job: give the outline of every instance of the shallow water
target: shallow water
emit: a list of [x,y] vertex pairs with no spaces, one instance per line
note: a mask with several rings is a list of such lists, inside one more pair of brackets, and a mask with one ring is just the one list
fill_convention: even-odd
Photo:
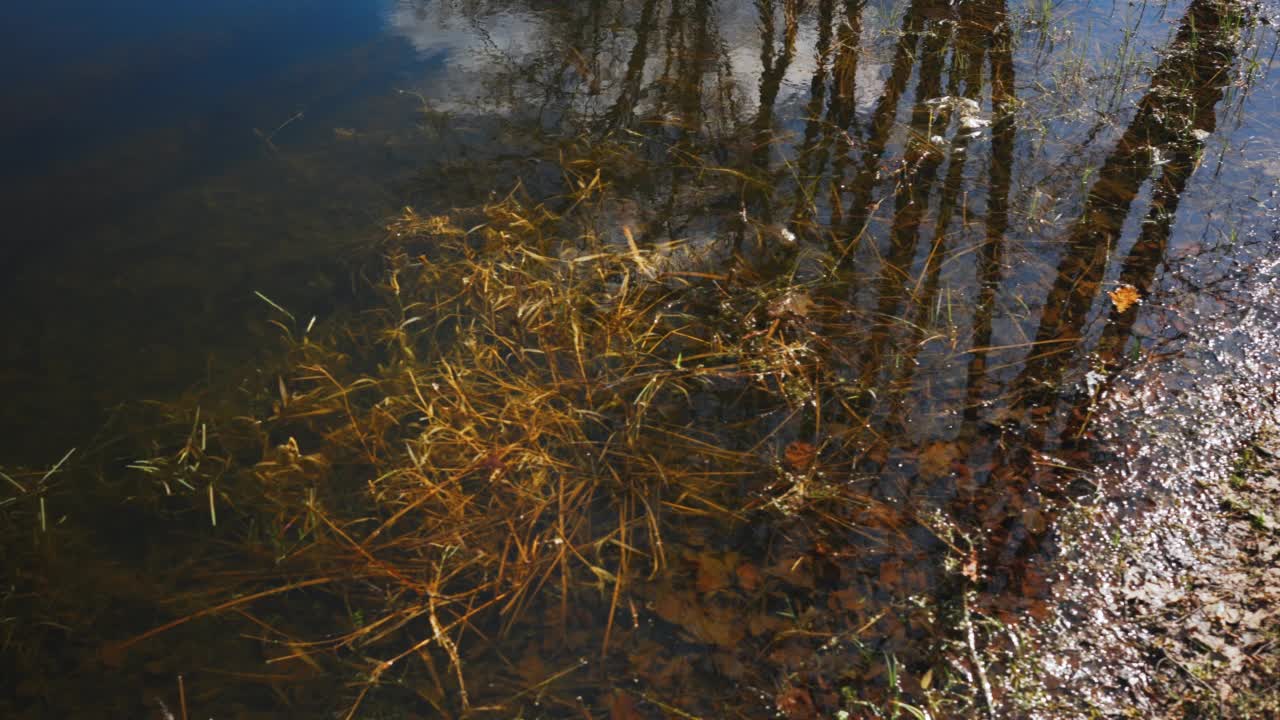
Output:
[[[1056,562],[1130,522],[1174,522],[1115,500],[1127,486],[1156,506],[1228,456],[1275,400],[1274,279],[1280,175],[1280,80],[1273,71],[1276,8],[1223,1],[1101,3],[623,0],[563,4],[504,2],[299,2],[198,5],[68,3],[27,9],[5,28],[6,77],[16,109],[0,120],[4,214],[10,226],[3,249],[2,468],[48,468],[71,447],[100,450],[109,475],[130,452],[131,425],[114,420],[142,400],[174,400],[190,388],[247,387],[275,348],[272,301],[299,318],[340,318],[366,303],[363,259],[402,205],[427,213],[479,206],[516,189],[565,213],[559,229],[625,248],[624,224],[644,249],[674,242],[706,252],[680,269],[776,289],[788,277],[802,293],[768,318],[745,311],[740,330],[807,343],[800,365],[826,373],[811,394],[776,403],[748,384],[712,386],[678,419],[734,451],[774,457],[795,440],[824,450],[828,478],[868,504],[834,509],[849,536],[828,534],[813,517],[779,512],[779,476],[742,487],[758,504],[747,528],[710,525],[672,534],[684,555],[640,597],[623,664],[568,682],[582,709],[624,718],[666,713],[664,702],[700,717],[835,712],[845,687],[869,700],[924,697],[957,608],[1008,623],[1045,619],[1074,597]],[[582,647],[546,648],[520,634],[491,657],[493,685],[518,696],[540,677],[573,665]],[[98,614],[68,608],[60,620],[105,643],[167,621],[163,597],[137,593],[113,632]],[[183,553],[163,528],[125,539],[111,526],[122,549],[99,558],[161,576]],[[609,192],[590,214],[570,203],[576,161],[601,167]],[[209,692],[199,713],[224,718],[298,700],[279,689],[242,702]],[[179,667],[119,668],[121,689],[146,705]],[[709,561],[764,567],[771,592],[705,580]],[[723,633],[761,609],[798,622],[789,635]],[[1079,502],[1099,502],[1101,529],[1055,523]],[[13,693],[17,709],[59,708],[35,685]],[[586,646],[598,651],[601,617],[585,609]],[[640,709],[620,709],[615,691],[625,675]],[[906,668],[896,688],[885,689],[886,657]],[[440,709],[419,697],[403,711],[428,716]],[[680,311],[713,312],[695,297]]]

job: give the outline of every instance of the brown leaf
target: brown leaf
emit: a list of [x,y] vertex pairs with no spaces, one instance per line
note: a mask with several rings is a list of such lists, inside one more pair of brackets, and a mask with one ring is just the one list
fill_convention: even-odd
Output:
[[1139,302],[1140,298],[1138,290],[1134,286],[1126,284],[1121,284],[1114,290],[1107,292],[1117,312],[1122,313],[1126,312],[1130,307]]
[[774,318],[788,316],[803,318],[807,317],[812,310],[814,303],[812,299],[807,293],[797,290],[792,290],[770,303],[767,308],[767,315]]
[[698,557],[698,566],[696,584],[698,592],[704,594],[719,591],[729,586],[732,581],[730,570],[726,565],[723,559],[709,553],[705,553]]
[[697,639],[705,643],[712,644],[726,648],[734,648],[744,639],[746,632],[738,617],[728,612],[721,612],[712,613],[701,613],[696,622],[686,627]]
[[110,644],[102,647],[99,652],[99,659],[105,667],[116,669],[123,667],[125,659],[125,650],[119,644]]
[[920,452],[919,463],[920,477],[927,479],[940,479],[950,474],[952,465],[961,454],[958,446],[951,442],[936,442],[927,446]]
[[642,716],[639,713],[636,707],[635,701],[631,695],[623,691],[615,691],[610,703],[610,720],[642,720]]
[[747,674],[747,666],[737,657],[736,653],[723,650],[715,653],[712,659],[717,672],[722,676],[730,680],[739,681],[745,678]]
[[846,588],[841,590],[830,593],[832,598],[840,609],[847,611],[854,611],[859,609],[866,603],[861,594],[852,588]]
[[667,622],[680,625],[686,611],[686,604],[673,592],[668,589],[659,596],[653,604],[652,608],[657,615]]
[[758,567],[750,563],[741,563],[736,569],[736,573],[739,585],[745,590],[749,591],[753,591],[759,587],[761,579],[760,571]]
[[815,582],[810,565],[804,558],[794,558],[780,557],[774,564],[765,569],[765,575],[777,578],[794,586],[811,589],[815,587]]
[[653,609],[662,619],[679,626],[699,642],[729,648],[735,647],[746,636],[746,629],[738,616],[731,611],[711,606],[705,607],[695,600],[678,598],[674,592],[666,591],[654,602]]
[[1037,535],[1043,534],[1047,528],[1047,521],[1043,513],[1038,508],[1025,508],[1022,513],[1022,520],[1025,528],[1031,533]]
[[793,470],[803,471],[812,465],[818,454],[818,449],[812,444],[802,441],[793,441],[787,445],[784,451],[784,456],[787,463]]
[[1052,613],[1052,609],[1049,604],[1035,599],[1029,600],[1025,611],[1027,615],[1037,620],[1043,621],[1048,619]]
[[879,571],[879,578],[881,583],[886,586],[893,587],[898,585],[901,580],[902,563],[897,559],[883,561],[880,566]]
[[783,692],[777,699],[777,706],[780,713],[789,720],[808,720],[817,716],[816,709],[809,693],[806,689],[793,687]]
[[791,640],[784,642],[775,642],[767,656],[768,660],[778,668],[784,670],[800,668],[812,662],[813,656],[813,648],[806,643]]
[[536,648],[531,647],[520,660],[516,667],[517,674],[529,685],[535,685],[545,679],[548,674],[547,667],[541,658],[541,655]]
[[751,635],[757,637],[764,635],[782,631],[788,627],[789,622],[781,618],[763,613],[758,613],[752,615],[748,620],[748,629]]
[[690,611],[682,623],[682,627],[701,642],[727,648],[736,647],[746,635],[746,630],[737,614],[727,609],[712,607],[707,608],[697,607],[689,607]]

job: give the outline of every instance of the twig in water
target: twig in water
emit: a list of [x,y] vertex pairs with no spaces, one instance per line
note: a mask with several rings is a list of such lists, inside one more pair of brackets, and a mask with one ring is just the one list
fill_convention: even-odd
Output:
[[994,720],[996,716],[994,702],[990,684],[983,665],[977,651],[967,592],[962,594],[963,621],[965,628],[968,648],[971,661],[975,669],[983,695],[988,717]]
[[175,716],[171,712],[165,702],[160,697],[152,698],[159,707],[163,720],[176,720]]
[[278,152],[278,148],[274,145],[273,140],[276,134],[292,123],[304,117],[304,111],[300,110],[269,133],[264,133],[255,127],[254,132],[259,135],[273,152]]

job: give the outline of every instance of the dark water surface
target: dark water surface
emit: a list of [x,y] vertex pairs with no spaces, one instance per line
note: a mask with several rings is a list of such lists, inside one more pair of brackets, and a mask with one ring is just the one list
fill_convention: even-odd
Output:
[[[1089,599],[1070,583],[1108,581],[1097,567],[1066,568],[1115,536],[1195,518],[1168,503],[1220,467],[1276,401],[1280,79],[1274,71],[1276,6],[1234,2],[736,0],[139,2],[54,2],[9,9],[0,28],[2,186],[0,424],[4,546],[2,713],[31,717],[163,717],[184,674],[196,717],[313,717],[369,700],[357,717],[458,717],[487,704],[493,717],[889,717],[905,702],[940,717],[1030,713],[1006,680],[1024,670],[1000,644],[1022,623],[1078,638],[1042,671],[1063,696],[1036,706],[1044,717],[1074,717],[1071,701],[1150,710],[1142,678],[1109,695],[1107,655],[1088,656]],[[472,616],[485,596],[371,579],[327,594],[288,593],[204,617],[125,654],[100,650],[203,608],[293,582],[331,585],[350,557],[261,575],[294,551],[252,549],[264,531],[231,489],[219,496],[224,522],[209,523],[214,480],[151,480],[135,461],[174,452],[139,429],[156,401],[255,413],[296,381],[280,357],[279,327],[352,327],[380,301],[370,287],[388,279],[375,256],[400,208],[455,215],[464,229],[518,187],[514,197],[555,211],[540,261],[587,266],[594,252],[634,253],[636,276],[608,275],[594,300],[645,281],[665,290],[653,326],[670,330],[648,350],[672,374],[624,393],[623,405],[652,405],[673,445],[628,447],[674,474],[628,501],[595,500],[581,533],[652,500],[671,525],[665,550],[530,526],[531,545],[564,543],[603,580],[593,591],[547,581],[514,607],[573,627]],[[425,378],[448,357],[448,337],[419,337],[405,360],[391,334],[348,353],[358,371],[379,378],[408,362]],[[266,456],[291,443],[342,443],[336,426],[307,426],[278,407],[260,413]],[[387,448],[421,469],[430,444],[422,407],[378,428]],[[440,635],[436,603],[473,669],[467,698],[453,682],[458,658],[450,641],[405,658],[403,652]],[[367,561],[441,570],[458,548],[432,537],[412,554]],[[385,498],[381,472],[334,451],[332,473]],[[626,597],[612,572],[629,554],[667,558]],[[406,633],[402,641],[335,642],[382,616]],[[715,491],[676,491],[682,473],[705,475]],[[516,466],[496,450],[471,461],[497,473]],[[307,642],[336,644],[337,661],[311,659]],[[627,483],[627,468],[601,459],[594,469]],[[431,598],[430,613],[403,610],[411,594]],[[614,437],[601,429],[584,440],[614,453]],[[43,473],[74,447],[79,453],[52,479]],[[1193,533],[1162,538],[1175,555]]]
[[343,246],[378,233],[383,217],[414,195],[413,177],[451,154],[414,131],[416,103],[395,91],[449,73],[448,44],[418,52],[396,28],[390,4],[313,1],[279,3],[48,3],[12,8],[4,26],[7,108],[0,130],[6,163],[0,172],[8,229],[0,253],[4,282],[4,431],[6,449],[32,461],[79,442],[105,419],[104,410],[123,400],[171,394],[250,345],[244,318],[256,308],[253,290],[306,298],[320,309],[342,292],[330,271]]

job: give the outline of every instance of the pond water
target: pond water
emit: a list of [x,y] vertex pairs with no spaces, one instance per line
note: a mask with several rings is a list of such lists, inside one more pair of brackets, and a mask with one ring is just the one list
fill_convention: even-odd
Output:
[[[573,3],[423,0],[136,3],[52,2],[12,9],[0,35],[10,110],[0,120],[4,216],[0,437],[5,588],[1,590],[6,716],[127,716],[276,717],[819,717],[1032,715],[1071,717],[1083,706],[1148,708],[1140,668],[1117,691],[1103,677],[1125,659],[1089,646],[1090,621],[1122,622],[1113,597],[1073,589],[1115,579],[1092,563],[1118,533],[1140,537],[1161,523],[1169,554],[1190,553],[1203,505],[1178,505],[1263,423],[1276,398],[1280,147],[1275,5],[1216,0],[1155,2],[883,0],[593,0]],[[1041,665],[1023,658],[1017,638],[1046,632],[1072,639]]]

